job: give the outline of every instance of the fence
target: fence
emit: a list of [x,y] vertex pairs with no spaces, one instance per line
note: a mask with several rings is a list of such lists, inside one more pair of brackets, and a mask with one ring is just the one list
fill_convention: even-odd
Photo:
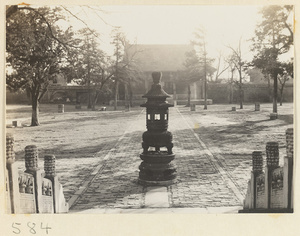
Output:
[[281,168],[279,165],[279,161],[278,142],[268,142],[266,145],[266,165],[263,172],[263,161],[262,152],[256,151],[252,153],[253,168],[251,174],[251,178],[248,183],[248,187],[244,203],[243,210],[238,211],[242,213],[270,213],[274,212],[291,213],[293,212],[293,129],[291,128],[286,130],[286,152],[287,156],[284,157],[284,164]]
[[6,179],[6,213],[12,213],[16,214],[21,213],[64,213],[68,212],[68,203],[65,202],[62,185],[59,182],[55,172],[55,155],[46,155],[44,158],[44,171],[41,170],[38,165],[39,160],[38,155],[38,148],[34,145],[26,146],[25,151],[25,165],[26,169],[24,172],[18,170],[15,160],[15,154],[13,149],[14,145],[14,137],[10,134],[6,134],[6,171],[5,175]]

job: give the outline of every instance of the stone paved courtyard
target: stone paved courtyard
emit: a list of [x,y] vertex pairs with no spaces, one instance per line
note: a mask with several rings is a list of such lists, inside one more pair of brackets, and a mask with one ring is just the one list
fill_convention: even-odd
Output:
[[[56,155],[57,161],[57,173],[64,188],[65,196],[71,207],[70,212],[88,211],[92,209],[95,212],[106,209],[152,209],[147,201],[151,188],[143,187],[137,184],[138,172],[138,167],[141,162],[139,155],[142,151],[141,144],[142,133],[146,130],[145,123],[145,111],[140,108],[134,108],[130,112],[118,111],[94,111],[76,110],[71,107],[65,106],[65,113],[57,113],[57,105],[41,105],[40,127],[7,128],[7,132],[14,133],[15,137],[15,149],[20,169],[24,169],[24,149],[26,145],[36,144],[40,150],[40,159],[46,153],[52,153]],[[278,141],[280,145],[280,157],[285,156],[285,130],[293,125],[293,104],[288,104],[278,107],[279,119],[270,121],[269,116],[272,109],[271,104],[261,104],[261,111],[255,113],[253,105],[245,105],[243,110],[231,111],[231,105],[213,105],[204,110],[202,106],[197,106],[196,112],[191,112],[187,107],[179,106],[170,109],[169,131],[173,133],[174,150],[178,174],[177,183],[166,188],[160,196],[167,196],[166,204],[161,207],[176,209],[199,209],[232,207],[241,208],[245,194],[250,173],[252,167],[251,154],[253,150],[265,150],[266,141]],[[21,107],[7,106],[7,124],[11,124],[11,120],[21,120],[24,126],[30,124],[30,106]]]

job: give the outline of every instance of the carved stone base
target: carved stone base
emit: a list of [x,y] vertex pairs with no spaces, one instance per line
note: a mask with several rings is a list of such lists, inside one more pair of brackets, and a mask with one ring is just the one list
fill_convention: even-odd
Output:
[[140,171],[139,176],[139,183],[142,185],[146,185],[167,186],[175,183],[176,176],[177,174],[176,169],[176,165],[170,162],[175,158],[175,154],[169,154],[165,152],[150,151],[145,154],[141,154],[140,157],[143,161],[139,167]]

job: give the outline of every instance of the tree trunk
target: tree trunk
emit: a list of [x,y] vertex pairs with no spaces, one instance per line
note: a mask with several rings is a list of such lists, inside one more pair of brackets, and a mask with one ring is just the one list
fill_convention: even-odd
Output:
[[114,110],[117,110],[117,106],[118,96],[119,88],[119,84],[118,80],[116,80],[115,85],[115,90],[114,105]]
[[38,126],[40,125],[38,120],[39,114],[39,106],[38,97],[32,94],[32,113],[31,126]]
[[205,78],[204,91],[204,110],[207,110],[207,81],[206,76],[205,74]]
[[174,106],[178,105],[177,104],[177,99],[176,86],[175,82],[173,82],[173,96]]
[[129,103],[130,107],[133,107],[133,100],[132,102],[133,96],[132,87],[130,81],[129,83],[129,87],[128,85],[129,93]]
[[239,73],[240,80],[239,89],[240,104],[240,109],[243,109],[243,97],[242,82],[242,69],[240,66]]
[[101,92],[95,92],[95,96],[92,103],[92,110],[95,111],[96,109],[96,105],[98,101],[98,97],[100,93]]
[[269,102],[271,102],[273,97],[272,92],[271,84],[270,80],[270,76],[269,75],[267,76],[268,86],[269,98]]
[[243,109],[243,92],[241,84],[239,90],[240,97],[239,95],[240,99],[240,109]]
[[188,99],[186,107],[190,107],[191,93],[190,83],[189,85],[188,83]]
[[283,93],[284,85],[281,85],[280,92],[280,106],[282,106],[283,100]]
[[229,96],[229,104],[232,104],[233,96],[233,87],[232,89],[233,85],[232,87],[232,81],[229,86],[230,86],[229,89],[230,90],[229,93],[230,93]]
[[129,105],[129,97],[128,88],[127,84],[124,84],[124,88],[125,92],[124,90],[125,94],[125,105]]
[[273,113],[277,113],[277,92],[278,86],[277,79],[277,75],[275,72],[274,77],[274,84],[273,99]]
[[30,88],[26,87],[26,93],[28,101],[28,105],[32,105],[31,93]]

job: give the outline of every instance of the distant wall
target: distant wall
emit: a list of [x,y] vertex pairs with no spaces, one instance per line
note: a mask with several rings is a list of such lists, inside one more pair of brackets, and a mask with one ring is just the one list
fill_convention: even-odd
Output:
[[10,92],[7,88],[6,93],[6,103],[9,104],[28,104],[29,102],[29,100],[28,99],[25,91],[15,92]]
[[[272,97],[270,97],[270,92],[267,84],[246,84],[243,86],[244,94],[244,102],[272,102]],[[212,99],[214,104],[218,103],[221,104],[228,104],[230,100],[230,88],[228,84],[208,84],[208,99]],[[6,93],[6,100],[7,104],[28,104],[28,99],[25,92],[21,92],[13,93],[7,90]],[[293,102],[293,84],[286,84],[284,89],[283,96],[283,102]],[[182,86],[177,86],[177,99],[183,101],[187,101],[187,88],[181,85]],[[134,90],[133,99],[138,104],[143,101],[141,92],[142,88],[139,92],[135,91]],[[232,102],[235,103],[239,101],[239,93],[238,88],[234,87],[233,90],[233,98]],[[99,102],[107,102],[112,98],[99,98]],[[47,96],[45,95],[42,100],[43,103],[49,102]],[[85,97],[87,96],[83,95],[81,100],[84,104],[86,101]],[[278,90],[278,101],[280,101],[280,94]],[[273,93],[271,90],[271,94]],[[172,93],[169,94],[172,95]]]
[[[267,84],[246,84],[243,86],[244,102],[271,102],[272,100],[270,97],[270,92]],[[229,103],[230,99],[230,89],[229,85],[225,84],[208,84],[208,98],[213,100],[213,103]],[[286,84],[284,88],[283,95],[283,102],[293,102],[293,84]],[[233,87],[233,102],[239,101],[239,92],[237,87]],[[278,90],[278,100],[280,100],[280,94]],[[273,93],[271,90],[271,94]]]

